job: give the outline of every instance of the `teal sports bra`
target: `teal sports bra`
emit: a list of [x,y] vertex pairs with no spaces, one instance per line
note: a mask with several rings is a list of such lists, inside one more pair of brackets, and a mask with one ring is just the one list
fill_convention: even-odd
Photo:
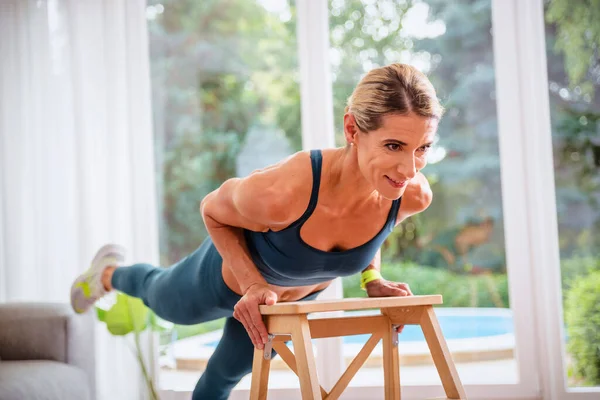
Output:
[[352,275],[365,269],[370,263],[378,250],[388,236],[393,230],[402,198],[393,201],[386,222],[376,236],[369,241],[357,247],[342,251],[324,251],[314,248],[303,241],[300,234],[301,227],[313,212],[317,204],[321,178],[322,160],[321,150],[312,150],[310,154],[313,177],[313,186],[309,204],[303,215],[293,223],[284,229],[279,231],[256,232],[244,229],[244,234],[251,256],[258,269],[269,284],[280,286],[304,286],[322,283],[340,277]]

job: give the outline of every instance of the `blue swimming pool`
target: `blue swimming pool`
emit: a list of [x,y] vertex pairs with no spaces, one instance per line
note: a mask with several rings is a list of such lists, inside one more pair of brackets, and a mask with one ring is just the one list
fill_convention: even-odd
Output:
[[[511,315],[504,316],[500,315],[438,315],[438,319],[445,338],[447,340],[493,336],[513,333],[513,324]],[[399,336],[399,341],[405,342],[425,340],[420,326],[414,325],[407,325]],[[344,343],[365,343],[368,339],[370,335],[356,335],[344,337]]]
[[[459,312],[441,309],[436,312],[442,330],[446,340],[484,337],[501,335],[513,333],[513,324],[512,315],[509,310],[500,310],[505,312],[496,312],[499,310],[494,310],[488,311],[484,309],[473,309],[469,312],[459,309]],[[425,340],[420,326],[414,325],[407,325],[399,336],[399,341],[404,342],[421,341]],[[370,335],[352,335],[343,338],[344,343],[355,344],[365,343],[368,339]],[[204,344],[204,346],[214,347],[218,343],[218,339]]]

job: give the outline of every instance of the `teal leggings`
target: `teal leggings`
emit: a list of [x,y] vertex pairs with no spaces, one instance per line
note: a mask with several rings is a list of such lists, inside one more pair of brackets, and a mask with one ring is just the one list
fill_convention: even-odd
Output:
[[[111,282],[114,288],[131,296],[138,297],[161,318],[177,324],[195,324],[226,317],[222,338],[209,360],[205,371],[197,383],[192,396],[192,400],[227,400],[231,391],[244,376],[251,372],[254,347],[243,325],[232,317],[234,307],[241,297],[226,286],[221,274],[222,259],[209,236],[196,251],[169,268],[162,268],[144,264],[137,264],[116,269]],[[301,300],[314,300],[320,292],[315,292]]]

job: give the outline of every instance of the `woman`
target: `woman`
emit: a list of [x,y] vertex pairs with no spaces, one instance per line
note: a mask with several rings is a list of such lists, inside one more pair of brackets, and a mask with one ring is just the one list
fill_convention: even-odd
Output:
[[394,64],[369,71],[349,98],[343,123],[347,147],[299,152],[280,163],[252,173],[249,177],[229,179],[202,200],[200,208],[209,236],[197,250],[170,268],[159,268],[145,264],[116,268],[123,257],[123,249],[113,245],[104,246],[97,254],[90,269],[74,281],[71,295],[73,307],[78,312],[84,312],[108,291],[115,289],[139,298],[162,318],[180,324],[194,324],[227,316],[222,338],[194,390],[193,399],[227,399],[232,388],[252,369],[253,346],[262,349],[267,340],[267,332],[259,311],[259,304],[315,299],[336,277],[362,272],[361,283],[370,297],[412,295],[408,284],[387,281],[380,276],[380,246],[399,222],[427,208],[433,198],[428,183],[420,171],[426,164],[426,154],[433,141],[443,109],[429,80],[412,66]]

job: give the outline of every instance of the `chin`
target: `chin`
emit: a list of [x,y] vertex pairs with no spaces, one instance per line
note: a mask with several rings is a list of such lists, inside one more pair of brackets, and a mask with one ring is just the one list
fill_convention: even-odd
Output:
[[389,188],[385,188],[384,190],[378,189],[378,193],[383,197],[386,199],[391,200],[396,200],[400,198],[404,193],[406,189],[406,185],[405,187],[399,189]]

